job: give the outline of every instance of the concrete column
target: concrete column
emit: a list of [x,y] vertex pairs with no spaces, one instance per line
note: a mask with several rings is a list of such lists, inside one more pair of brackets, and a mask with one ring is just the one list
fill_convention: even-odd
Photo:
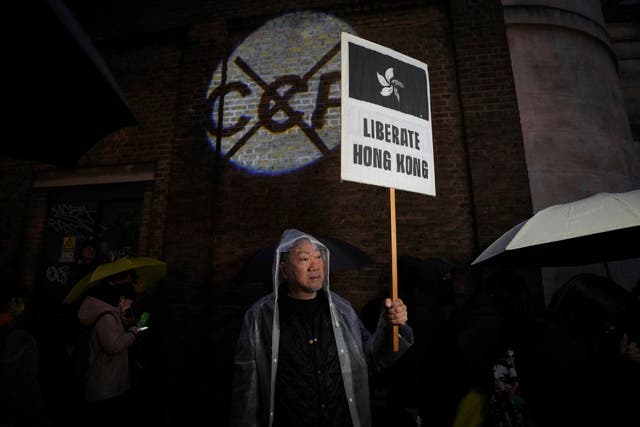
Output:
[[[534,213],[551,205],[580,199],[599,192],[623,192],[640,188],[640,147],[633,140],[619,77],[618,61],[610,41],[599,0],[502,0],[503,9],[521,122],[531,193],[532,204]],[[547,303],[555,290],[573,275],[584,271],[606,276],[605,263],[586,266],[542,269],[544,293]],[[629,289],[636,283],[640,259],[610,263],[609,268],[612,279]]]
[[620,192],[640,188],[640,154],[632,137],[618,75],[617,61],[609,40],[601,9],[601,1],[595,0],[502,0],[508,40],[521,119],[533,208],[536,212],[550,205],[575,200],[600,192]]

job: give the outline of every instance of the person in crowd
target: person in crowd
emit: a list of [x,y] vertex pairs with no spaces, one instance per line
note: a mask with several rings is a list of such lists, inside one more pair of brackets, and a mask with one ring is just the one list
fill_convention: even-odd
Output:
[[546,310],[536,310],[531,301],[527,285],[521,277],[510,269],[492,273],[484,283],[479,294],[465,311],[456,339],[460,365],[465,368],[461,377],[472,391],[480,391],[483,398],[484,412],[481,416],[483,426],[538,426],[551,427],[571,425],[626,425],[634,413],[634,402],[638,401],[637,387],[638,381],[637,371],[621,361],[633,359],[620,354],[633,353],[633,346],[622,340],[622,331],[634,331],[630,315],[635,311],[631,306],[626,290],[609,280],[595,275],[581,274],[574,277],[557,290]]
[[18,290],[12,291],[12,284],[5,285],[0,292],[0,404],[2,408],[0,412],[0,425],[9,427],[32,426],[44,426],[48,424],[43,397],[38,378],[38,348],[36,340],[26,328],[21,325],[19,319],[24,307],[24,303]]
[[[445,329],[449,316],[455,305],[455,291],[454,284],[457,270],[456,266],[440,258],[429,258],[423,259],[408,255],[401,255],[398,259],[398,292],[411,314],[411,318],[408,322],[413,329],[415,342],[403,356],[402,363],[395,364],[372,376],[371,383],[373,396],[372,409],[375,414],[374,425],[386,425],[393,420],[397,426],[431,425],[442,407],[440,385],[448,381],[448,374],[442,370],[443,344]],[[361,318],[370,332],[374,332],[383,298],[375,298],[364,306]]]
[[[234,357],[235,368],[230,422],[234,426],[371,426],[369,396],[369,370],[378,370],[395,362],[413,344],[413,333],[407,322],[407,309],[401,299],[385,299],[376,330],[372,336],[363,325],[348,301],[331,291],[329,285],[329,251],[320,241],[310,235],[294,229],[284,230],[275,254],[273,272],[274,291],[253,304],[245,314]],[[399,326],[399,351],[394,352],[390,339],[393,326]]]
[[636,303],[640,304],[640,279],[638,279],[633,287],[630,292],[630,296],[636,301]]
[[[439,421],[440,425],[462,426],[461,419],[470,425],[501,426],[505,425],[523,427],[531,425],[529,410],[522,395],[519,361],[522,357],[521,343],[532,320],[532,306],[528,286],[525,280],[513,270],[500,270],[491,273],[480,285],[468,301],[455,315],[450,326],[447,348],[449,355],[443,368],[450,375],[448,384],[443,384],[442,397],[443,406]],[[478,412],[470,415],[470,410]]]
[[595,425],[630,425],[637,421],[637,412],[634,407],[640,399],[640,349],[640,307],[637,300],[623,287],[608,278],[589,273],[582,273],[572,277],[555,292],[549,305],[548,309],[572,338],[581,344],[590,362],[590,370],[594,378],[586,387],[591,400],[587,402],[589,420]]
[[130,414],[135,413],[131,393],[131,384],[128,355],[128,350],[134,343],[140,331],[136,325],[135,317],[131,314],[131,307],[137,296],[134,286],[134,271],[126,271],[110,277],[104,282],[90,289],[79,307],[78,318],[81,323],[92,328],[90,338],[89,362],[84,395],[87,416],[92,418],[90,422],[100,425],[119,425],[126,424]]
[[90,239],[83,242],[78,253],[76,261],[70,268],[68,283],[70,287],[71,287],[88,274],[92,273],[99,264],[98,249],[98,245],[96,241],[92,239]]

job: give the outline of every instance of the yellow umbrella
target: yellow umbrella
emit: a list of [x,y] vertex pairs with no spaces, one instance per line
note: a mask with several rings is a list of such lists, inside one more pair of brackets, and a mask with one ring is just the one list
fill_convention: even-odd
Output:
[[129,270],[135,270],[137,277],[137,281],[134,286],[139,293],[166,277],[166,263],[153,258],[143,257],[138,257],[134,258],[121,258],[112,262],[99,265],[95,270],[78,281],[64,299],[64,303],[70,303],[74,301],[84,294],[88,289],[96,285],[111,276]]

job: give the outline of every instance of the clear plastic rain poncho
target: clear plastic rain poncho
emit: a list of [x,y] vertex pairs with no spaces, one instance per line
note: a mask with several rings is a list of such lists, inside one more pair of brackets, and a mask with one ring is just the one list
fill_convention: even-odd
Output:
[[323,255],[325,268],[325,281],[322,286],[327,295],[332,323],[346,395],[353,425],[367,427],[371,425],[368,376],[370,370],[378,370],[391,364],[403,354],[413,343],[413,333],[408,325],[400,326],[399,351],[393,352],[390,337],[392,328],[380,318],[376,332],[370,335],[347,300],[330,291],[329,284],[330,253],[322,243],[312,236],[297,230],[291,229],[284,231],[274,257],[273,272],[274,292],[258,300],[246,312],[237,344],[234,360],[235,368],[230,422],[232,426],[273,426],[276,374],[278,366],[279,342],[280,333],[278,309],[278,288],[281,281],[279,268],[281,254],[288,251],[296,241],[305,238],[317,246]]

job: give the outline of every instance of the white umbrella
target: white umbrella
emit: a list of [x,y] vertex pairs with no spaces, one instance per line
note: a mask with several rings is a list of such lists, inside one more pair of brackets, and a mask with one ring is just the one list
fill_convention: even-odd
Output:
[[580,265],[640,257],[640,189],[624,193],[599,193],[587,198],[568,203],[555,205],[543,209],[527,220],[520,223],[505,233],[493,243],[473,261],[471,265],[486,264],[515,267],[524,266],[557,266]]

